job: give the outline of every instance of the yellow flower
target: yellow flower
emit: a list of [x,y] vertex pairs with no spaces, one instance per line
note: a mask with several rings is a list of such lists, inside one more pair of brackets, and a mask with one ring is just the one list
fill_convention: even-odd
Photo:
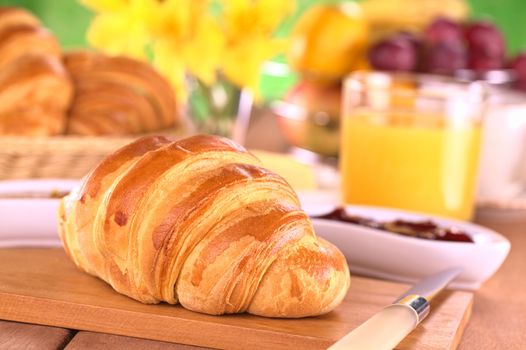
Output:
[[176,96],[179,101],[184,102],[187,96],[185,80],[185,73],[186,67],[182,57],[177,50],[177,47],[164,41],[161,41],[154,45],[153,50],[155,53],[153,61],[153,65],[170,81],[173,87],[176,92]]
[[295,8],[295,1],[271,0],[221,0],[224,12],[223,21],[226,31],[226,35],[233,39],[240,39],[247,36],[260,35],[270,37],[286,16],[290,15]]
[[294,1],[272,0],[84,0],[79,0],[97,13],[88,31],[88,40],[91,45],[110,54],[121,54],[144,59],[146,55],[146,49],[151,49],[154,66],[167,76],[177,90],[177,95],[184,99],[185,74],[190,73],[207,85],[213,85],[219,72],[237,86],[250,88],[255,91],[259,83],[260,70],[264,61],[269,59],[285,49],[285,40],[272,37],[275,30],[282,21],[294,8]]
[[155,13],[147,22],[148,31],[153,38],[154,65],[170,79],[176,88],[183,88],[185,71],[187,70],[206,84],[210,85],[215,81],[217,68],[222,55],[224,44],[223,35],[217,21],[208,13],[209,2],[205,0],[166,0],[157,7]]
[[92,10],[98,13],[101,12],[113,12],[120,11],[126,8],[129,4],[129,0],[80,0],[81,3]]
[[225,50],[224,59],[222,63],[222,73],[232,82],[238,86],[247,87],[254,92],[257,90],[260,80],[260,73],[262,65],[265,61],[275,56],[279,53],[283,51],[286,45],[284,40],[273,40],[269,42],[269,38],[254,38],[249,42],[240,42],[235,45],[231,46]]
[[150,16],[155,6],[155,0],[85,0],[82,2],[96,11],[101,11],[96,16],[91,24],[87,34],[88,42],[94,47],[113,55],[126,55],[141,59],[145,59],[145,48],[149,40],[149,37],[145,27],[144,18]]
[[222,0],[224,14],[223,21],[226,46],[221,66],[223,74],[236,85],[249,87],[253,92],[257,89],[259,82],[260,70],[263,63],[283,51],[286,47],[286,40],[272,38],[274,32],[283,19],[293,11],[295,6],[293,1],[273,0]]

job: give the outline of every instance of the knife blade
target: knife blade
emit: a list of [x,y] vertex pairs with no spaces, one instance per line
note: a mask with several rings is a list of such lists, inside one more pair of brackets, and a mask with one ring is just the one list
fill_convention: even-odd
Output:
[[452,268],[440,272],[430,276],[420,281],[397,298],[394,303],[384,308],[358,327],[346,335],[327,349],[331,350],[377,350],[392,349],[423,321],[430,311],[430,307],[429,302],[463,271],[459,268]]

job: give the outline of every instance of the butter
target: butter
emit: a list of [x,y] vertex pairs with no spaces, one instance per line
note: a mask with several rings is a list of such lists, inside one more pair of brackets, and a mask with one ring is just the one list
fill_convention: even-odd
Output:
[[301,162],[289,155],[275,153],[257,150],[251,150],[250,152],[260,159],[264,167],[276,173],[284,178],[291,186],[295,190],[311,190],[317,188],[316,176],[313,168],[307,164]]

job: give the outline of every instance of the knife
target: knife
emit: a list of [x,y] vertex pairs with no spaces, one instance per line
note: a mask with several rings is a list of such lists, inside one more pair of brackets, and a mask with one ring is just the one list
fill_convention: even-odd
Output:
[[384,308],[358,327],[346,335],[327,349],[329,350],[377,350],[392,349],[408,335],[429,314],[430,308],[429,301],[450,283],[462,270],[459,268],[452,268],[435,274],[420,281],[407,291],[397,298],[394,303]]

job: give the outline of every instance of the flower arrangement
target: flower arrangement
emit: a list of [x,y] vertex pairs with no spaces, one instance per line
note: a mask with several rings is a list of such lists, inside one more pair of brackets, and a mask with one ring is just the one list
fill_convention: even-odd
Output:
[[[264,62],[286,49],[286,39],[273,37],[278,25],[295,9],[294,1],[271,0],[80,0],[84,4],[96,13],[87,34],[89,44],[110,54],[122,54],[151,61],[153,65],[171,81],[180,101],[187,101],[192,92],[188,90],[188,75],[196,79],[194,85],[200,89],[199,95],[201,99],[213,97],[218,84],[222,86],[226,97],[240,95],[230,92],[248,88],[253,93],[257,92],[261,67]],[[213,109],[203,113],[215,113]]]

